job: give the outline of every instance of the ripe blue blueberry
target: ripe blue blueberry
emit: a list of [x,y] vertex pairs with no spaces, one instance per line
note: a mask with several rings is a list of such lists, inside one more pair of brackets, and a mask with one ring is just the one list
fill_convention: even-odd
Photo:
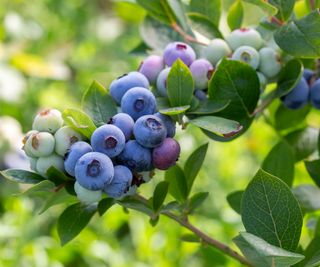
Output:
[[176,124],[174,120],[169,116],[162,114],[158,112],[153,115],[155,116],[161,119],[161,120],[164,124],[167,130],[167,137],[174,137],[174,136],[176,132]]
[[217,38],[210,41],[210,43],[202,49],[202,56],[215,66],[219,61],[225,57],[229,56],[231,54],[231,50],[229,46],[226,41],[222,39]]
[[309,95],[309,88],[308,84],[305,79],[305,78],[302,77],[298,84],[285,96],[284,95],[281,99],[284,105],[290,109],[297,109],[301,108],[307,104],[308,103]]
[[111,183],[114,175],[114,168],[112,162],[110,158],[104,154],[97,152],[89,152],[82,156],[77,162],[75,168],[75,177],[79,184],[83,187],[89,190],[102,190],[106,185]]
[[165,64],[169,66],[172,66],[175,61],[179,58],[188,66],[190,66],[192,62],[196,59],[196,55],[193,49],[193,48],[186,44],[181,42],[174,42],[168,44],[165,49],[164,52],[163,56]]
[[166,170],[175,164],[179,157],[180,153],[180,147],[179,143],[175,140],[171,138],[166,138],[162,144],[154,149],[152,154],[153,162],[153,166],[161,170]]
[[211,64],[208,60],[204,59],[197,59],[190,65],[190,69],[194,82],[194,84],[196,89],[200,89],[202,90],[207,88],[208,86],[208,82],[211,78],[213,74],[214,70],[213,66]]
[[85,154],[93,151],[91,146],[87,143],[82,141],[80,141],[73,144],[65,155],[64,162],[64,167],[67,173],[72,176],[75,176],[75,166],[77,161]]
[[125,148],[122,153],[118,156],[118,160],[119,160],[121,164],[126,166],[133,171],[140,172],[144,171],[148,171],[152,169],[152,163],[151,150],[142,146],[135,140],[131,140],[126,143]]
[[315,74],[316,73],[312,70],[310,69],[304,69],[303,74],[303,76],[310,85],[310,83]]
[[164,124],[161,119],[156,116],[152,115],[147,115],[140,117],[136,122],[134,126],[134,134],[135,138],[139,144],[145,147],[152,148],[159,146],[167,136],[167,130]]
[[233,56],[232,54],[232,59],[241,61],[250,65],[252,68],[257,69],[259,65],[260,59],[259,53],[253,47],[247,46],[241,46],[235,50]]
[[127,141],[131,138],[133,131],[134,121],[128,114],[124,113],[119,113],[115,115],[108,121],[108,124],[111,124],[117,126],[123,133],[125,137],[126,141]]
[[167,78],[171,69],[170,67],[162,70],[158,76],[156,84],[157,90],[160,95],[164,97],[167,97]]
[[102,196],[102,191],[95,191],[89,190],[83,187],[76,181],[74,185],[74,189],[76,193],[77,197],[82,204],[88,205],[99,202]]
[[46,176],[46,173],[51,166],[52,166],[61,171],[64,172],[64,161],[62,157],[54,153],[49,156],[45,157],[42,157],[38,158],[36,165],[36,169],[38,173],[44,176]]
[[54,133],[63,125],[63,119],[60,111],[59,111],[55,109],[46,109],[37,114],[34,120],[32,128],[35,130],[42,132],[48,132],[53,134]]
[[155,84],[156,81],[159,74],[164,68],[164,62],[162,57],[156,55],[152,55],[148,57],[143,61],[142,61],[140,66],[139,68],[139,72],[141,73],[149,80],[150,84]]
[[312,104],[315,108],[320,109],[320,79],[317,79],[313,84],[310,89],[310,100]]
[[24,144],[24,149],[26,152],[26,154],[32,157],[44,157],[48,156],[53,153],[55,145],[55,140],[51,133],[45,132],[38,132],[36,133],[32,133],[27,140],[25,146]]
[[101,126],[94,131],[91,137],[91,145],[94,151],[103,153],[111,158],[115,157],[121,153],[125,146],[125,137],[122,131],[117,127],[113,125],[107,124],[102,126]]
[[242,46],[249,46],[258,49],[263,45],[263,40],[259,32],[254,29],[240,28],[242,29],[237,29],[231,32],[230,35],[226,37],[226,40],[230,47],[233,51]]
[[58,155],[63,156],[66,154],[71,145],[77,142],[82,140],[82,135],[77,132],[70,127],[69,126],[65,126],[56,131],[56,132],[54,136],[55,140],[55,151]]
[[208,97],[207,96],[206,92],[203,90],[198,89],[194,91],[194,94],[196,98],[200,101],[203,101],[207,100]]
[[268,47],[265,47],[259,50],[260,61],[259,66],[259,71],[263,74],[268,78],[272,78],[274,77],[280,72],[281,68],[280,57],[276,51],[272,48]]
[[131,171],[126,166],[118,165],[114,167],[114,177],[111,183],[105,186],[104,191],[109,197],[116,198],[116,199],[120,198],[126,193],[127,193],[131,184],[133,176]]
[[130,89],[123,97],[121,102],[121,106],[122,112],[129,114],[134,120],[136,120],[140,117],[144,115],[153,114],[156,110],[156,100],[152,92],[144,88],[140,87],[137,87]]
[[134,87],[138,87],[149,88],[149,82],[148,80],[142,73],[138,72],[130,72],[127,74],[125,74],[119,77],[111,83],[110,88],[110,93],[114,100],[119,104],[121,103],[121,100],[124,94],[129,90]]

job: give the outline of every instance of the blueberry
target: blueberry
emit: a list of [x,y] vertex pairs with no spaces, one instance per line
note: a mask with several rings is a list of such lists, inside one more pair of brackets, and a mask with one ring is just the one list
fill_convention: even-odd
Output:
[[174,137],[174,136],[176,132],[176,124],[174,120],[169,116],[162,114],[158,112],[153,115],[161,119],[165,126],[167,130],[167,137]]
[[259,50],[260,61],[259,66],[259,71],[263,74],[268,78],[272,78],[274,77],[280,72],[281,68],[280,58],[276,51],[272,48],[268,47],[265,47]]
[[138,87],[137,87],[130,89],[123,97],[121,103],[121,108],[123,112],[128,114],[135,120],[144,115],[146,115],[153,114],[156,110],[156,100],[153,94],[148,90],[144,88]]
[[77,132],[70,127],[69,126],[65,126],[57,130],[57,131],[54,136],[55,140],[55,151],[58,155],[63,156],[66,154],[71,145],[77,142],[82,140],[82,135]]
[[231,54],[231,50],[229,46],[226,41],[222,39],[216,38],[217,39],[213,39],[208,45],[203,48],[202,52],[202,56],[215,66],[219,61],[225,57],[226,57]]
[[75,182],[74,187],[77,197],[82,204],[89,205],[97,202],[101,199],[102,193],[102,191],[97,191],[89,190],[83,187],[77,182]]
[[35,130],[43,132],[55,133],[63,124],[63,120],[62,117],[61,112],[55,109],[47,109],[42,111],[35,117],[32,128]]
[[133,131],[134,121],[128,114],[124,113],[118,113],[109,120],[108,124],[111,124],[117,126],[123,133],[125,137],[126,141],[127,141],[131,138]]
[[308,103],[309,93],[309,87],[305,79],[305,78],[302,77],[298,84],[285,96],[284,96],[280,99],[282,100],[284,105],[290,109],[297,109],[301,108],[307,104]]
[[186,44],[181,42],[174,42],[168,44],[165,49],[164,52],[163,56],[165,64],[169,66],[172,66],[175,61],[179,58],[188,66],[190,66],[192,62],[196,59],[196,55],[193,49],[193,48]]
[[152,115],[147,115],[140,117],[136,122],[134,126],[134,134],[135,138],[139,144],[145,147],[152,148],[153,148],[160,145],[166,137],[167,135],[167,130],[164,124],[161,119],[156,116]]
[[310,69],[304,69],[303,74],[303,76],[310,85],[310,83],[315,74],[316,73],[312,70]]
[[22,148],[27,156],[33,158],[31,157],[36,157],[31,153],[30,148],[29,150],[27,146],[26,148],[26,145],[27,141],[32,134],[36,134],[39,133],[39,132],[35,130],[32,130],[28,132],[24,135],[22,142],[23,143],[23,147]]
[[76,163],[78,160],[80,158],[85,154],[93,151],[91,146],[87,143],[82,141],[80,141],[73,144],[65,155],[64,162],[64,167],[67,173],[72,176],[75,176],[75,167]]
[[120,104],[122,98],[127,91],[134,87],[138,87],[149,88],[149,84],[148,80],[142,73],[138,72],[130,72],[127,74],[125,74],[119,77],[111,83],[110,88],[110,93],[113,98],[117,103],[118,104]]
[[207,100],[208,97],[207,96],[206,92],[203,90],[198,89],[194,91],[194,94],[196,98],[200,101],[204,101]]
[[156,81],[159,74],[164,68],[164,62],[162,57],[156,55],[152,55],[148,57],[143,61],[142,61],[140,66],[139,68],[139,72],[143,74],[149,80],[150,84],[155,84]]
[[55,140],[51,133],[45,132],[39,132],[37,133],[32,133],[27,140],[24,146],[24,149],[27,155],[31,157],[44,157],[48,156],[53,153],[55,145]]
[[179,157],[180,153],[180,147],[179,143],[175,140],[171,138],[166,138],[162,144],[154,149],[152,154],[153,162],[154,167],[159,169],[162,170],[166,170],[175,164]]
[[133,176],[131,171],[125,166],[119,165],[114,167],[114,177],[111,183],[105,186],[104,191],[109,197],[116,198],[120,198],[126,193],[127,193],[131,184]]
[[137,141],[133,140],[131,140],[126,143],[125,148],[122,153],[118,156],[118,160],[119,160],[121,164],[126,166],[130,169],[137,172],[148,171],[152,169],[152,165],[151,150],[140,145]]
[[156,85],[158,93],[162,96],[165,97],[167,97],[167,78],[171,69],[170,67],[168,68],[166,68],[161,71],[157,79]]
[[310,100],[312,104],[315,108],[320,109],[320,79],[317,79],[313,84],[310,89]]
[[77,162],[75,168],[75,175],[76,179],[81,186],[89,190],[102,190],[106,185],[111,183],[114,175],[114,168],[112,162],[110,158],[104,154],[97,152],[89,152],[82,156]]
[[46,173],[51,166],[52,168],[52,166],[61,171],[64,172],[64,161],[62,157],[56,154],[51,154],[51,155],[46,157],[42,157],[38,158],[36,165],[36,169],[38,173],[44,176],[46,176]]
[[263,40],[259,32],[254,29],[240,28],[242,29],[237,29],[231,32],[230,35],[226,37],[226,40],[230,47],[233,51],[242,46],[249,46],[258,49],[263,45]]
[[190,70],[192,74],[194,82],[195,87],[196,89],[200,89],[202,90],[207,88],[208,86],[208,82],[211,78],[214,71],[213,67],[209,61],[205,59],[196,59],[190,66]]
[[257,69],[259,65],[260,59],[259,53],[253,48],[249,46],[241,46],[235,50],[233,56],[232,54],[232,59],[241,61],[250,65],[252,68]]
[[37,171],[36,167],[37,163],[38,158],[37,160],[37,158],[28,157],[29,162],[30,166],[30,169],[34,171]]
[[103,153],[111,158],[115,157],[121,153],[125,146],[125,137],[122,131],[117,127],[113,125],[108,124],[106,125],[101,126],[94,131],[91,137],[91,145],[94,151]]

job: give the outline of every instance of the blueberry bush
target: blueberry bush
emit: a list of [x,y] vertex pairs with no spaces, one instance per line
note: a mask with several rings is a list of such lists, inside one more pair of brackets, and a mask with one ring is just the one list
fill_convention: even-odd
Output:
[[[41,197],[43,212],[57,205],[69,204],[57,220],[57,230],[62,246],[71,241],[87,226],[94,215],[107,216],[110,207],[121,206],[125,212],[135,210],[149,217],[150,224],[155,227],[163,216],[175,221],[190,232],[181,237],[182,241],[199,243],[203,246],[211,246],[245,266],[269,267],[304,266],[320,266],[320,218],[317,212],[320,208],[320,190],[319,127],[307,119],[310,114],[317,117],[320,107],[320,13],[320,1],[257,1],[241,0],[233,1],[226,13],[222,12],[220,0],[197,1],[163,0],[137,0],[133,3],[143,8],[147,14],[141,24],[141,42],[131,53],[145,56],[139,67],[116,78],[108,85],[95,80],[83,94],[80,108],[70,108],[60,111],[54,108],[43,109],[33,118],[32,129],[23,138],[23,149],[29,161],[31,170],[9,169],[1,171],[1,175],[11,181],[31,185],[24,194]],[[241,218],[244,229],[232,241],[239,248],[221,242],[191,222],[192,217],[213,192],[194,192],[194,186],[202,181],[198,177],[208,150],[207,142],[189,154],[183,166],[178,158],[184,149],[175,138],[177,130],[187,131],[189,127],[196,127],[210,142],[223,142],[224,146],[232,146],[236,138],[243,138],[249,129],[261,120],[277,134],[277,143],[271,148],[254,176],[242,189],[234,188],[225,199],[229,205]],[[263,14],[259,24],[243,28],[248,3]],[[303,164],[314,185],[295,185],[295,166]],[[150,196],[143,193],[143,188],[159,171],[165,171],[163,180],[155,185]],[[309,231],[311,237],[307,244],[299,242],[302,231]]]

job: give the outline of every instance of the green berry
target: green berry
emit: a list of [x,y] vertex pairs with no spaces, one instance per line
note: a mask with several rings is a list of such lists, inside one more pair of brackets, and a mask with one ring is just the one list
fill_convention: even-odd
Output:
[[74,144],[74,143],[82,140],[82,138],[81,134],[80,134],[72,129],[72,128],[68,126],[64,126],[57,131],[54,136],[55,140],[55,151],[58,155],[63,156],[67,153],[68,149],[72,146],[70,145]]
[[238,48],[237,48],[232,56],[232,59],[241,61],[250,65],[252,68],[257,69],[259,65],[260,57],[258,52],[253,48],[249,46],[242,46]]
[[276,51],[273,49],[269,47],[263,47],[259,52],[260,58],[259,71],[264,74],[267,78],[272,78],[274,77],[280,72],[281,68],[280,58]]
[[28,157],[29,162],[30,166],[30,169],[34,171],[36,171],[36,167],[37,161],[39,159],[36,158]]
[[23,145],[22,149],[24,150],[26,155],[29,157],[36,157],[31,153],[30,148],[29,150],[27,146],[26,148],[26,145],[27,141],[32,134],[36,134],[39,132],[35,130],[30,130],[32,131],[27,132],[24,137],[22,141]]
[[33,157],[44,157],[48,156],[53,153],[55,144],[55,140],[53,136],[50,133],[46,132],[37,132],[39,133],[34,133],[29,136],[24,147],[25,150],[27,155]]
[[102,191],[95,191],[89,190],[83,187],[77,182],[75,182],[74,187],[74,189],[80,202],[81,202],[84,204],[89,205],[97,202],[101,199],[102,193]]
[[242,46],[250,46],[256,49],[259,49],[263,44],[263,40],[259,32],[254,29],[240,28],[242,29],[237,29],[230,33],[230,34],[226,39],[226,40],[230,47],[233,51]]
[[64,158],[56,154],[51,154],[50,156],[46,157],[41,157],[37,160],[36,169],[38,173],[44,176],[46,176],[46,173],[51,166],[52,166],[61,171],[64,172]]
[[231,54],[231,50],[227,42],[222,39],[216,38],[217,39],[213,39],[202,51],[202,56],[215,66],[221,59]]
[[32,128],[35,130],[42,132],[48,132],[53,134],[54,133],[63,125],[63,119],[60,111],[59,111],[55,109],[47,109],[42,111],[35,117]]

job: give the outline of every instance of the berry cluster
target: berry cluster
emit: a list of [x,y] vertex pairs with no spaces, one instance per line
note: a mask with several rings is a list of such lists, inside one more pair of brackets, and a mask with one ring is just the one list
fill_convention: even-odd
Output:
[[315,72],[309,69],[305,69],[301,78],[298,84],[286,95],[281,98],[284,105],[290,109],[299,109],[304,107],[309,101],[316,109],[320,109],[320,78],[317,79]]

